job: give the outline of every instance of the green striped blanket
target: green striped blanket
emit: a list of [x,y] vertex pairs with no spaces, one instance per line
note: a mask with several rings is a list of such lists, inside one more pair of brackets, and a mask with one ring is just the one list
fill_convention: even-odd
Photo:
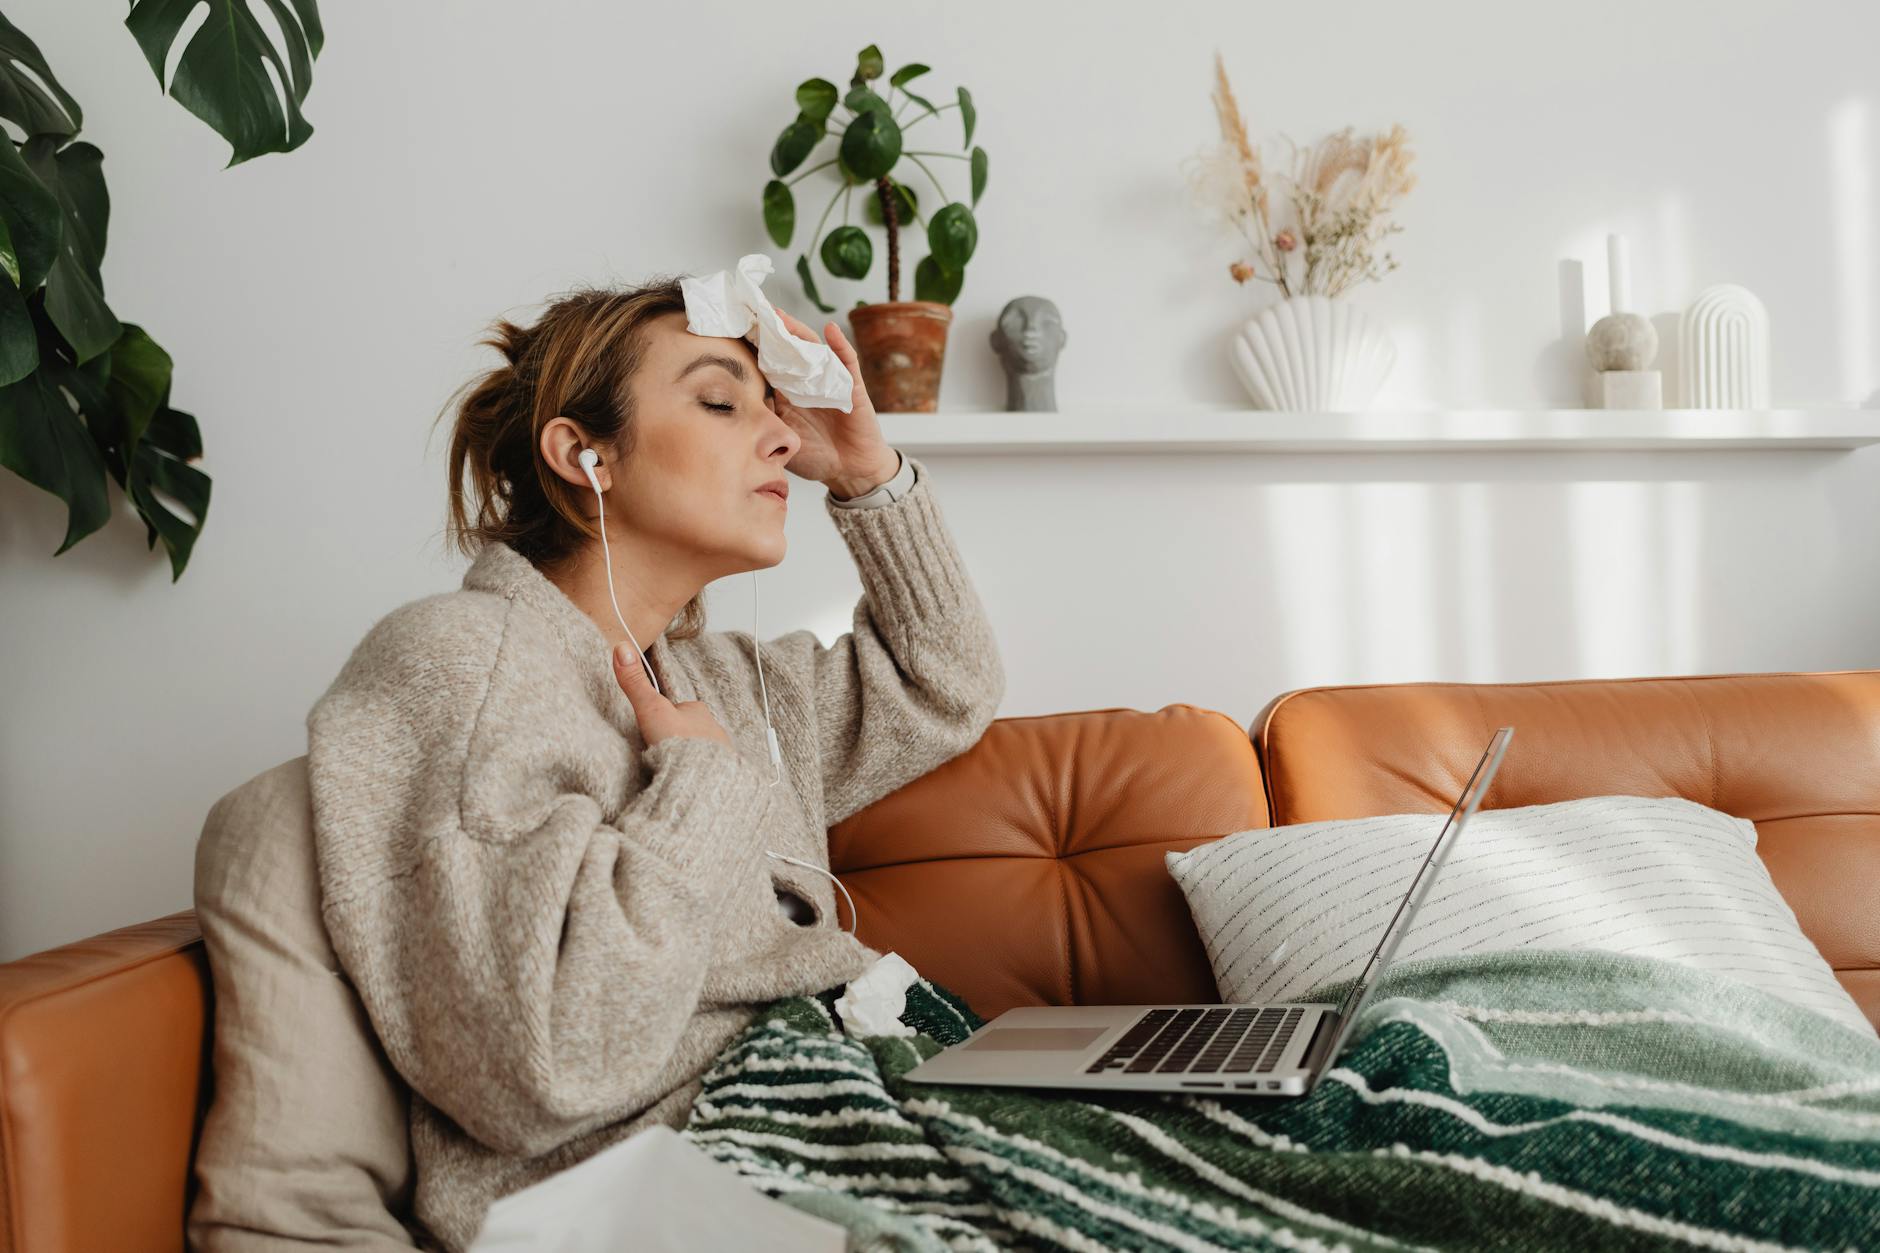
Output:
[[[1734,981],[1669,963],[1600,952],[1493,953],[1398,964],[1384,981],[1333,1069],[1310,1096],[1287,1100],[1217,1099],[1195,1095],[1073,1093],[918,1084],[902,1077],[913,1064],[982,1024],[961,999],[925,980],[910,988],[903,1020],[918,1036],[848,1038],[831,1010],[837,991],[773,1002],[709,1070],[684,1135],[764,1193],[846,1225],[853,1249],[1614,1249],[1684,1247],[1730,1250],[1880,1249],[1880,1041]],[[1343,988],[1328,985],[1308,999],[1334,1001]]]

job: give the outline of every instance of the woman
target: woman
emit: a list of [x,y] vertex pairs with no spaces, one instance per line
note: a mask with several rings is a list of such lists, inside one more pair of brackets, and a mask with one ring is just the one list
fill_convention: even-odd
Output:
[[[458,1251],[471,1242],[492,1200],[567,1167],[656,1121],[682,1126],[705,1068],[768,999],[843,985],[881,955],[841,929],[829,879],[766,853],[827,867],[826,828],[969,748],[991,720],[1005,686],[993,636],[920,465],[886,445],[850,344],[831,321],[827,341],[856,379],[851,411],[797,408],[767,386],[747,341],[691,335],[676,279],[622,291],[581,290],[556,300],[530,329],[499,321],[492,343],[507,359],[461,396],[451,446],[452,538],[474,557],[460,589],[411,601],[376,623],[308,716],[308,763],[324,922],[391,1061],[410,1086],[416,1217],[427,1245]],[[704,631],[701,589],[718,577],[777,565],[785,555],[786,475],[827,486],[826,510],[854,557],[864,589],[849,632],[827,648],[807,629],[762,643],[762,688],[749,633]],[[781,771],[768,759],[764,693],[781,747]],[[578,456],[595,450],[598,498]],[[627,627],[615,618],[604,551]],[[792,334],[817,335],[786,314]]]

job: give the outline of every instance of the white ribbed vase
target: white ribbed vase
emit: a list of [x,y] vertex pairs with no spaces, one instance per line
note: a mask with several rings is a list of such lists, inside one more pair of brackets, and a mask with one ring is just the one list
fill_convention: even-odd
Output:
[[1231,339],[1230,356],[1234,368],[1258,408],[1268,410],[1346,412],[1366,409],[1394,364],[1394,345],[1379,323],[1344,301],[1318,295],[1289,297],[1265,308],[1240,326]]

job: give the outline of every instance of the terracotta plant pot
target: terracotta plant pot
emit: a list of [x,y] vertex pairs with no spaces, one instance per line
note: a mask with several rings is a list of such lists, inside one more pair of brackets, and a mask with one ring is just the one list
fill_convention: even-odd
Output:
[[863,381],[877,412],[935,412],[952,309],[948,304],[930,301],[903,301],[865,304],[852,309],[848,314],[853,342],[862,366]]

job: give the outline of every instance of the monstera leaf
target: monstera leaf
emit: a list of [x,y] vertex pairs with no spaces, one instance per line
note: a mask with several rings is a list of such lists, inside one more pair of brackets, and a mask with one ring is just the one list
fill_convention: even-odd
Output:
[[102,154],[95,146],[81,140],[57,149],[58,140],[50,136],[34,136],[20,152],[26,166],[54,196],[62,212],[60,245],[45,279],[45,310],[82,363],[108,349],[116,341],[122,327],[105,302],[101,269],[106,243],[109,203],[101,168]]
[[[202,456],[201,434],[193,416],[168,405],[172,359],[137,326],[128,325],[115,348],[104,411],[116,421],[105,429],[111,441],[106,450],[107,465],[146,522],[148,548],[161,537],[171,558],[173,583],[180,575],[206,518],[211,490],[211,478],[186,462]],[[182,507],[181,513],[169,506],[171,501]]]
[[31,483],[65,500],[68,513],[68,530],[55,556],[107,523],[110,512],[103,455],[46,369],[41,369],[0,390],[0,463]]
[[[64,501],[69,515],[62,553],[112,520],[109,482],[114,478],[146,524],[148,546],[164,541],[174,580],[180,577],[206,520],[212,480],[190,463],[204,454],[196,418],[170,405],[172,359],[142,327],[120,322],[105,301],[103,271],[110,207],[99,148],[77,139],[83,115],[31,39],[0,15],[0,118],[14,124],[25,138],[0,137],[0,465]],[[160,81],[170,54],[182,45],[170,94],[224,136],[233,147],[229,167],[258,155],[295,149],[313,133],[300,111],[324,39],[315,0],[261,0],[281,30],[277,47],[246,0],[133,0],[126,23]],[[208,8],[208,18],[184,41],[182,29],[198,7]],[[812,93],[812,107],[834,91]]]
[[[79,105],[59,83],[34,42],[0,15],[0,116],[18,125],[27,135],[50,134],[66,139],[76,134],[83,121]],[[22,66],[32,73],[22,73]]]
[[49,340],[39,368],[30,376],[0,390],[0,464],[67,502],[68,528],[58,554],[110,522],[107,475],[117,481],[145,521],[149,548],[161,537],[169,554],[173,582],[181,575],[207,516],[211,483],[210,477],[186,462],[202,457],[201,436],[194,417],[169,406],[171,359],[139,326],[125,325],[113,349],[81,364],[69,360],[46,325]]
[[[262,0],[281,28],[287,57],[285,61],[249,8],[248,0],[206,0],[210,15],[194,33],[183,52],[168,93],[222,135],[233,147],[228,167],[266,153],[291,151],[314,133],[300,110],[311,84],[311,63],[323,46],[323,31],[314,0]],[[160,84],[167,58],[190,14],[205,0],[135,0],[125,24],[137,40]],[[271,65],[281,86],[279,96],[267,69]]]

